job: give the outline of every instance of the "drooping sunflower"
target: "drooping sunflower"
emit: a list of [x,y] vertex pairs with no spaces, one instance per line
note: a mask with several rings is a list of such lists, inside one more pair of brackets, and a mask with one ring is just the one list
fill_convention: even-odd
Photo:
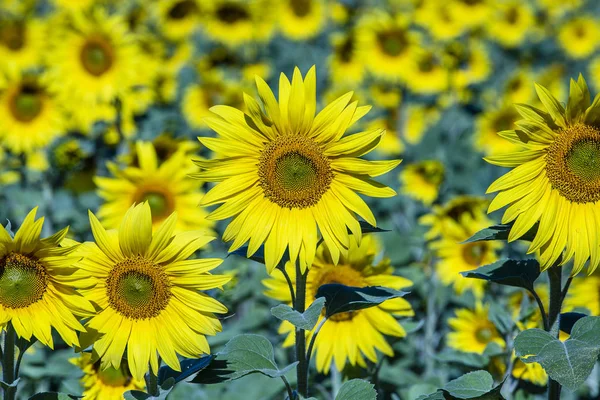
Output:
[[55,93],[49,88],[47,76],[30,74],[14,71],[8,74],[5,82],[0,81],[0,126],[0,144],[16,153],[30,153],[48,144],[53,140],[64,133],[65,121],[65,115],[58,102]]
[[221,264],[222,259],[188,259],[196,250],[211,241],[213,237],[206,236],[204,231],[188,231],[174,235],[177,217],[175,213],[168,217],[153,234],[151,209],[147,202],[130,208],[124,217],[118,230],[106,231],[93,213],[89,213],[91,227],[96,243],[83,243],[81,253],[85,257],[77,266],[87,273],[94,286],[83,291],[84,296],[100,308],[99,313],[86,323],[87,329],[102,335],[93,343],[93,348],[100,358],[102,371],[111,366],[116,369],[121,368],[123,353],[127,352],[128,367],[134,379],[142,380],[150,365],[156,375],[159,366],[158,355],[172,368],[180,371],[180,364],[177,355],[193,358],[210,353],[205,335],[214,335],[221,330],[221,324],[215,315],[227,312],[227,307],[201,291],[221,287],[231,279],[228,275],[213,275],[208,272]]
[[[423,216],[419,219],[419,224],[430,227],[429,231],[425,234],[425,239],[430,240],[448,232],[456,232],[462,229],[462,221],[467,220],[480,220],[484,218],[485,214],[485,210],[488,205],[488,201],[484,198],[471,196],[456,196],[447,203],[443,205],[434,205],[430,213]],[[456,241],[464,240],[463,238]]]
[[4,17],[0,17],[0,59],[2,62],[0,69],[20,70],[38,66],[46,44],[44,36],[44,23],[38,19],[10,18]]
[[122,360],[122,365],[118,368],[110,367],[105,370],[101,369],[100,361],[92,362],[92,354],[83,352],[78,358],[69,360],[75,365],[81,368],[84,375],[80,381],[84,389],[83,395],[85,400],[122,400],[125,392],[133,390],[145,390],[145,383],[143,380],[137,380],[132,377],[129,371],[126,360]]
[[528,4],[515,0],[508,0],[510,1],[501,2],[494,4],[492,14],[494,23],[486,24],[485,25],[491,37],[503,46],[509,48],[514,48],[522,44],[527,37],[532,27],[535,23],[535,16],[534,12]]
[[104,225],[111,230],[119,227],[123,216],[133,204],[147,202],[152,210],[153,228],[158,228],[160,224],[174,212],[179,214],[175,228],[176,233],[188,230],[203,229],[211,231],[214,223],[206,219],[207,213],[198,206],[204,194],[201,190],[202,182],[188,177],[191,172],[195,170],[194,165],[190,162],[188,153],[183,149],[175,152],[163,161],[159,163],[156,150],[153,143],[138,141],[136,145],[136,154],[138,165],[121,168],[116,164],[110,162],[107,167],[114,177],[95,177],[94,181],[98,187],[98,195],[104,199],[104,203],[100,208],[98,214]]
[[502,105],[491,107],[477,117],[474,139],[474,145],[475,149],[487,155],[493,155],[518,150],[519,146],[504,139],[496,133],[517,128],[515,123],[520,117],[516,110],[512,104],[502,104]]
[[279,28],[284,36],[294,40],[306,40],[319,34],[325,24],[327,15],[325,2],[322,0],[284,0],[279,2],[279,8],[278,12],[279,20]]
[[489,306],[485,306],[478,301],[474,310],[464,308],[456,310],[456,316],[448,320],[448,324],[452,330],[447,336],[447,345],[452,348],[462,352],[483,354],[487,346],[494,343],[503,348],[505,347],[505,342],[493,323],[489,320]]
[[587,57],[600,47],[600,30],[597,19],[586,16],[582,16],[570,20],[561,26],[558,35],[559,44],[566,54],[573,58],[580,59]]
[[442,163],[437,160],[426,160],[408,165],[407,165],[399,175],[403,194],[420,201],[427,206],[431,205],[438,197],[439,188],[444,179],[444,167]]
[[202,1],[196,0],[160,0],[155,8],[159,22],[159,27],[161,32],[167,39],[177,41],[185,39],[193,33],[199,27],[202,20],[203,12],[205,12],[202,7]]
[[296,67],[291,84],[285,74],[280,77],[278,102],[266,83],[261,78],[256,79],[259,95],[264,105],[264,113],[258,102],[248,95],[243,96],[249,113],[225,106],[217,106],[210,110],[216,115],[206,118],[207,124],[220,135],[216,138],[200,137],[200,142],[216,153],[215,159],[195,162],[202,169],[195,177],[207,181],[220,182],[204,196],[200,205],[207,206],[224,203],[207,217],[217,220],[233,217],[223,235],[225,241],[234,241],[229,251],[236,250],[249,240],[248,255],[254,254],[263,242],[267,269],[271,273],[287,249],[293,264],[298,258],[302,271],[312,264],[318,239],[317,228],[331,252],[334,262],[338,261],[341,254],[346,254],[350,244],[348,229],[359,238],[361,231],[356,214],[373,226],[377,223],[368,206],[356,193],[377,197],[390,197],[396,194],[394,190],[371,179],[395,168],[401,160],[369,161],[359,158],[377,146],[384,132],[380,129],[344,136],[347,129],[368,112],[370,107],[358,107],[356,102],[348,104],[353,92],[342,96],[316,115],[316,73],[313,66],[303,80],[300,72]]
[[[342,370],[347,361],[352,365],[366,366],[365,359],[377,363],[376,349],[389,356],[393,356],[393,350],[383,335],[404,337],[407,333],[395,317],[415,315],[410,305],[403,297],[386,301],[377,307],[335,315],[325,322],[315,340],[316,364],[318,372],[328,373],[333,360],[338,371]],[[378,263],[373,263],[380,249],[379,245],[372,235],[365,235],[359,246],[352,237],[348,256],[342,256],[336,266],[325,245],[320,246],[313,264],[308,272],[306,291],[307,307],[314,301],[317,291],[322,284],[336,283],[357,287],[374,286],[382,286],[398,290],[412,286],[412,282],[402,277],[394,275],[389,259],[384,258]],[[274,275],[263,282],[267,289],[265,294],[280,301],[291,303],[289,288],[283,274]],[[286,321],[280,325],[279,333],[288,334],[283,346],[291,346],[294,342],[294,326]],[[294,283],[296,270],[288,263],[285,268]]]
[[597,203],[600,199],[600,129],[600,96],[591,104],[589,91],[585,81],[581,75],[577,82],[571,79],[571,88],[566,110],[544,87],[536,85],[536,89],[545,111],[526,105],[517,105],[517,111],[525,118],[517,123],[519,129],[499,133],[505,138],[522,146],[523,150],[485,158],[491,164],[514,168],[496,181],[488,188],[488,193],[499,192],[490,205],[489,212],[508,206],[502,219],[503,223],[515,221],[507,240],[513,241],[519,238],[539,222],[537,233],[529,248],[527,253],[539,252],[542,269],[547,269],[562,256],[561,265],[574,258],[573,275],[578,274],[589,259],[588,273],[594,272],[600,262],[600,250],[597,243],[600,210]]
[[52,328],[56,329],[66,344],[70,346],[79,345],[78,332],[86,332],[77,318],[91,316],[95,313],[94,306],[76,290],[90,286],[90,281],[85,274],[73,267],[81,258],[73,253],[77,250],[77,245],[60,247],[59,245],[66,236],[68,227],[44,239],[40,238],[44,218],[35,219],[38,208],[34,208],[26,217],[13,239],[1,224],[0,227],[0,326],[4,329],[8,323],[12,324],[18,336],[29,341],[33,336],[46,346],[53,348]]

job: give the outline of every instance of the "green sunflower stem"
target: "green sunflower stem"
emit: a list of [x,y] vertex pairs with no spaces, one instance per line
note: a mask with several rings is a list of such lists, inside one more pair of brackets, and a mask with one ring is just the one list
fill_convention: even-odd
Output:
[[158,383],[158,379],[157,375],[153,372],[151,365],[150,368],[148,375],[146,377],[147,393],[154,397],[159,396],[160,392],[159,391]]
[[[306,353],[306,334],[305,330],[296,327],[295,336],[295,340],[296,358],[298,362],[297,369],[297,380],[298,392],[304,397],[308,397],[308,367]],[[299,262],[296,265],[296,296],[294,306],[295,310],[301,313],[305,312],[306,302],[306,293],[307,271],[303,274],[300,269]]]
[[15,372],[15,355],[16,333],[11,323],[8,323],[5,334],[4,341],[4,345],[2,362],[3,376],[3,383],[8,386],[4,386],[4,400],[14,400],[16,393],[16,386],[12,386],[16,379]]
[[[550,292],[550,299],[548,315],[548,326],[547,330],[550,332],[555,332],[557,338],[559,335],[560,328],[554,325],[560,324],[559,323],[560,312],[563,300],[562,277],[562,270],[557,263],[548,269]],[[548,400],[560,400],[561,385],[557,382],[549,378],[548,385]]]

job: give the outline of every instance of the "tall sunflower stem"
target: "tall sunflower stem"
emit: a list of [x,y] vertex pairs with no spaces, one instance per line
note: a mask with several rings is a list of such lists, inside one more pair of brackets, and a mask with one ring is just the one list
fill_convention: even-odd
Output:
[[[314,344],[316,340],[316,338],[322,327],[327,320],[327,318],[323,318],[318,325],[313,334],[311,338],[307,352],[306,358],[307,368],[307,376],[310,365],[310,362],[313,350]],[[308,375],[307,378],[308,380]]]
[[[308,369],[306,353],[306,331],[296,327],[295,336],[295,340],[296,358],[298,362],[297,369],[297,380],[298,392],[304,397],[308,397]],[[295,310],[301,313],[305,312],[306,300],[306,292],[307,270],[304,274],[300,269],[300,266],[298,262],[296,265],[296,296],[294,306]]]
[[12,386],[16,379],[15,370],[15,355],[16,333],[11,323],[8,323],[4,338],[4,345],[2,362],[3,376],[3,382],[9,386],[5,387],[3,399],[6,400],[14,400],[16,393],[16,386]]
[[155,397],[160,395],[158,384],[158,379],[157,375],[153,372],[151,365],[150,368],[148,375],[146,377],[146,381],[147,391],[150,395]]
[[[562,270],[557,263],[548,269],[550,292],[550,298],[548,316],[548,326],[547,331],[552,332],[556,332],[556,337],[558,338],[560,329],[559,328],[560,313],[563,299],[562,276]],[[548,385],[548,400],[560,400],[561,385],[557,382],[549,378]],[[557,325],[555,330],[555,325]]]

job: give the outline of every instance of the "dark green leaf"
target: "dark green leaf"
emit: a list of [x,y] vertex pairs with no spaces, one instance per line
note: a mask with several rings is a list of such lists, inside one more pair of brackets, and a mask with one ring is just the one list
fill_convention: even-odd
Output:
[[325,303],[325,298],[317,298],[308,308],[304,313],[301,313],[284,304],[279,305],[271,309],[272,315],[281,320],[287,321],[299,328],[310,331],[314,328],[317,322]]
[[[468,243],[481,241],[502,240],[507,240],[511,229],[513,224],[506,224],[494,225],[477,232],[471,237],[463,242],[461,243]],[[532,241],[536,234],[538,228],[536,224],[525,234],[518,240]]]
[[341,387],[338,393],[335,398],[335,400],[377,400],[377,394],[374,388],[374,385],[367,381],[360,379],[353,379],[344,383]]
[[390,230],[388,230],[373,226],[364,221],[359,221],[362,233],[375,233],[390,232]]
[[[262,264],[265,264],[264,250],[264,245],[261,245],[259,248],[249,259],[258,262]],[[245,245],[232,252],[228,253],[228,257],[230,255],[235,255],[247,258],[248,245]]]
[[538,261],[534,259],[526,260],[509,260],[501,260],[491,264],[480,267],[474,270],[462,272],[461,274],[466,277],[485,280],[503,285],[524,288],[532,291],[534,287],[534,283],[541,273]]
[[184,380],[208,366],[214,358],[214,355],[205,356],[198,359],[186,359],[181,362],[181,372],[173,370],[173,369],[166,365],[160,368],[158,375],[158,383],[161,385],[170,378],[174,379],[176,384],[177,383]]
[[582,318],[586,317],[587,315],[582,313],[574,312],[569,312],[565,313],[562,313],[560,317],[560,330],[569,334],[570,334],[575,323]]
[[498,400],[503,398],[500,394],[502,384],[494,388],[493,386],[494,382],[492,376],[486,371],[481,370],[477,371],[471,372],[449,382],[444,386],[443,391],[446,398],[457,399]]
[[365,287],[354,287],[337,284],[326,284],[320,286],[315,297],[323,297],[327,300],[325,304],[326,314],[328,318],[337,313],[354,311],[372,307],[380,304],[387,300],[404,296],[408,292],[404,292],[382,287],[375,286]]

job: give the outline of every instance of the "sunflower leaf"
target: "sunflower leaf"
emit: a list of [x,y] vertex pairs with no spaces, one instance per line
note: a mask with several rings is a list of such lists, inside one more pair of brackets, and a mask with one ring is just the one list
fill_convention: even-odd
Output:
[[365,380],[359,379],[353,379],[346,382],[341,386],[339,391],[334,400],[377,400],[377,393],[374,388],[373,384]]
[[575,323],[582,318],[586,317],[587,315],[582,313],[574,312],[561,313],[559,322],[560,326],[560,330],[569,334],[570,334]]
[[161,367],[158,374],[158,381],[159,385],[163,385],[169,378],[173,378],[176,384],[184,380],[207,367],[216,356],[209,355],[196,359],[185,359],[180,362],[181,367],[181,371],[176,371],[168,366]]
[[531,329],[521,332],[515,339],[515,353],[526,363],[538,362],[551,378],[571,390],[575,390],[582,385],[590,374],[600,354],[600,317],[587,316],[580,319],[573,325],[570,338],[563,342],[547,332],[540,329]]
[[487,371],[480,370],[468,373],[447,383],[442,390],[444,394],[444,398],[457,399],[490,400],[496,400],[503,399],[500,392],[503,383],[493,388],[494,381],[492,377]]
[[325,304],[325,298],[317,298],[306,310],[303,314],[284,304],[281,304],[271,309],[271,314],[280,320],[287,321],[296,327],[309,331],[313,329],[316,324]]
[[[479,231],[469,238],[461,243],[469,243],[482,241],[501,240],[507,240],[513,223],[506,224],[494,225]],[[521,240],[532,241],[535,237],[537,233],[538,226],[536,224],[526,233],[518,239]]]
[[384,229],[374,226],[373,226],[368,223],[364,221],[359,221],[362,233],[373,233],[390,232],[390,230]]
[[323,297],[326,299],[325,308],[327,318],[338,313],[355,311],[376,306],[387,300],[404,296],[408,292],[398,291],[393,289],[376,286],[362,287],[352,287],[334,283],[330,284],[321,285],[317,291],[316,298]]
[[482,266],[474,270],[461,272],[464,277],[471,278],[480,279],[508,286],[524,288],[530,291],[534,291],[534,283],[541,274],[540,266],[538,261],[534,259],[524,260],[503,259],[491,264]]

